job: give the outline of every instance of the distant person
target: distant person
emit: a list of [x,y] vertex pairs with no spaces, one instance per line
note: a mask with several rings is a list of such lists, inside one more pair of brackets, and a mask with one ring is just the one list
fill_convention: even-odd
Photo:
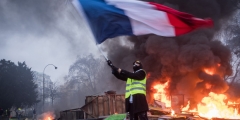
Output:
[[11,115],[10,117],[11,112],[10,109],[7,109],[7,116],[10,120]]
[[18,120],[19,120],[19,112],[16,110],[15,109],[16,116]]
[[115,77],[121,80],[126,81],[126,87],[125,100],[126,112],[129,113],[130,116],[130,120],[138,120],[139,117],[140,119],[141,120],[148,120],[147,113],[148,109],[149,110],[146,98],[146,73],[144,69],[143,71],[143,67],[140,61],[137,61],[133,62],[133,72],[129,72],[125,70],[118,68],[115,67],[110,60],[107,60],[108,64],[112,69],[112,75],[113,73]]
[[4,112],[3,109],[0,108],[0,120],[1,120],[2,117]]
[[21,118],[21,109],[19,108],[15,111],[16,113],[17,119],[20,120]]
[[33,109],[33,120],[37,119],[36,118],[36,111],[37,110]]

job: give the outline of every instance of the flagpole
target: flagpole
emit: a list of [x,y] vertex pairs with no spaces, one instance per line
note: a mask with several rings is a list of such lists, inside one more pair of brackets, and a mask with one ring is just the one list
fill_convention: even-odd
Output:
[[102,55],[106,60],[107,62],[109,60],[104,54],[98,45],[97,43],[96,45],[98,49]]
[[[107,62],[109,60],[104,54],[98,45],[98,43],[96,43],[96,45],[98,49],[101,54],[106,60]],[[72,4],[70,1],[71,5],[71,7],[73,7],[75,11],[79,14],[76,9]],[[66,0],[66,5],[68,5],[69,1],[70,0]],[[74,14],[73,16],[78,22],[77,18],[75,18]],[[80,17],[83,19],[85,18],[82,18],[80,14],[79,17]],[[87,20],[85,20],[85,21],[86,21]],[[96,42],[96,41],[95,40],[95,42]]]

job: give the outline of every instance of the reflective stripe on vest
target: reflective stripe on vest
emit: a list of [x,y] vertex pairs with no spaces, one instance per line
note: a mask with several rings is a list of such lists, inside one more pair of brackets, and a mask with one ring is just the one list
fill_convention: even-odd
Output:
[[142,94],[146,95],[146,77],[142,80],[136,80],[128,78],[127,81],[126,85],[126,89],[125,98],[127,98],[131,95],[138,94]]

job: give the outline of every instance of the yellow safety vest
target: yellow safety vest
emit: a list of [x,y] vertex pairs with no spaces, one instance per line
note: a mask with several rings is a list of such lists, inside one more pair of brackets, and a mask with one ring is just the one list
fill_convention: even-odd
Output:
[[137,80],[129,78],[127,79],[126,88],[125,98],[127,98],[131,95],[138,94],[142,94],[146,95],[146,77],[142,80]]

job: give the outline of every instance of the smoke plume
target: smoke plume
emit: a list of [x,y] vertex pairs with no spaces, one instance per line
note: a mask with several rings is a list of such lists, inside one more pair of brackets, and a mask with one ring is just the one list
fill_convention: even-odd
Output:
[[[184,0],[179,1],[175,0],[152,0],[152,2],[157,2],[179,10],[185,12],[192,14],[197,17],[204,18],[212,18],[214,21],[214,28],[208,29],[203,28],[179,37],[169,38],[153,35],[136,36],[125,39],[124,42],[128,42],[127,45],[118,46],[114,44],[120,44],[121,41],[117,40],[109,40],[103,43],[110,59],[115,63],[115,65],[124,69],[131,70],[132,62],[137,59],[141,61],[145,70],[147,71],[148,75],[147,85],[148,99],[150,102],[152,98],[152,88],[155,83],[164,83],[169,81],[169,85],[167,89],[167,95],[180,94],[184,94],[192,103],[197,103],[205,96],[207,96],[210,91],[217,93],[224,93],[228,88],[228,84],[223,78],[227,75],[231,75],[232,71],[230,63],[231,55],[230,50],[219,41],[221,40],[214,39],[215,33],[221,28],[221,24],[229,18],[235,10],[239,1],[233,0],[226,1],[226,0]],[[210,69],[215,72],[212,74],[206,72]],[[192,108],[196,104],[192,104]]]

